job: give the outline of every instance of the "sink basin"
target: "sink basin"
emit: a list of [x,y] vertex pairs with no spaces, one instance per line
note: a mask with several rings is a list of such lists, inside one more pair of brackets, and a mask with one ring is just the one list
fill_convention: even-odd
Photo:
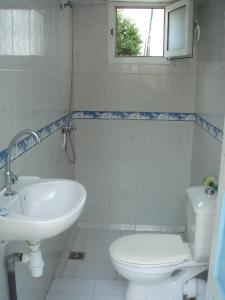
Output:
[[86,190],[81,184],[73,180],[59,179],[43,179],[36,177],[22,177],[14,187],[14,189],[17,193],[13,196],[4,196],[4,189],[0,194],[0,207],[6,208],[9,213],[5,216],[0,216],[0,240],[4,241],[15,240],[25,240],[36,243],[44,239],[50,238],[61,233],[71,226],[79,217],[84,207],[86,199]]

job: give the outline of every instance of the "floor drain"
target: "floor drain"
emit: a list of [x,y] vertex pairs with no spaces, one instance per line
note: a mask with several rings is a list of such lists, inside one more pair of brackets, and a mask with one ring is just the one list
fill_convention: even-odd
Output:
[[72,260],[84,260],[85,258],[86,253],[84,252],[71,251],[69,255],[69,259]]

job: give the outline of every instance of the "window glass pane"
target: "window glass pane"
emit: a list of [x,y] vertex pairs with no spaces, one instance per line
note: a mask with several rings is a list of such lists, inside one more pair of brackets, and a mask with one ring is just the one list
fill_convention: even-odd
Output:
[[25,56],[35,55],[39,56],[44,54],[44,16],[37,11],[30,9],[0,9],[0,55],[4,55]]
[[15,55],[24,56],[28,56],[30,51],[29,44],[29,10],[27,9],[14,9],[12,10],[13,14],[13,33],[12,31],[13,37],[13,54]]
[[30,54],[33,55],[44,55],[44,19],[42,15],[38,12],[34,10],[30,10]]
[[157,9],[145,8],[116,8],[116,56],[154,56],[163,57],[164,30],[164,9],[156,8]]
[[173,50],[184,49],[185,47],[185,21],[186,7],[184,6],[180,8],[173,11],[169,12],[168,19],[168,38],[169,36],[168,43],[168,50]]

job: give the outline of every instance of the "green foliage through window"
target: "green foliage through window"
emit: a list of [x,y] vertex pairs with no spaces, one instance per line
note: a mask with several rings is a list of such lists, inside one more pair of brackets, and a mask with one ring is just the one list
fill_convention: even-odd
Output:
[[135,24],[131,21],[123,16],[121,12],[117,9],[116,20],[116,52],[117,56],[136,56],[140,55],[142,41],[141,38],[139,31]]

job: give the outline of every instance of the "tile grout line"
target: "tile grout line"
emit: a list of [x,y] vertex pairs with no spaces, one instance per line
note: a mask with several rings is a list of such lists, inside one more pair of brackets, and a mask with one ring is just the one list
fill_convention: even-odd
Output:
[[95,280],[94,290],[93,293],[93,298],[94,296],[96,293],[95,294],[97,285],[97,280]]

